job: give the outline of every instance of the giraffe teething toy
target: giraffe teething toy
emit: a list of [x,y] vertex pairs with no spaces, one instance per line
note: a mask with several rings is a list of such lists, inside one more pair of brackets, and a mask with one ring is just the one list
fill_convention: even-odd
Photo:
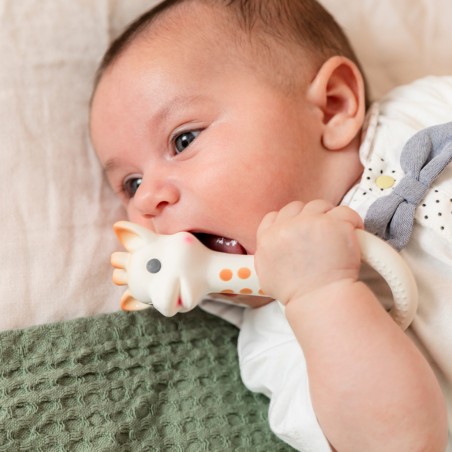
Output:
[[[147,309],[152,305],[165,316],[172,316],[179,312],[189,312],[209,293],[245,294],[256,296],[265,296],[260,287],[254,267],[254,255],[229,254],[210,250],[189,232],[181,232],[171,235],[160,235],[136,224],[121,220],[114,225],[115,233],[128,252],[117,252],[112,255],[111,262],[114,267],[113,280],[116,285],[129,285],[121,300],[121,309],[129,311]],[[414,317],[417,307],[417,287],[410,270],[398,253],[383,241],[364,231],[356,230],[362,253],[362,261],[371,266],[385,278],[391,288],[394,298],[394,305],[390,312],[394,320],[404,329],[408,327]]]

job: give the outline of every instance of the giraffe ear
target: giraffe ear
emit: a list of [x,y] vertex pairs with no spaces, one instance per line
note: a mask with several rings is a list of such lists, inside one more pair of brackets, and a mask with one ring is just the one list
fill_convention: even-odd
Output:
[[152,231],[136,224],[130,222],[124,221],[120,221],[115,223],[113,227],[116,235],[123,246],[131,253],[141,248],[146,244],[154,241],[157,239],[157,235]]
[[143,303],[135,299],[132,295],[130,289],[127,289],[124,293],[121,299],[121,309],[125,311],[137,311],[147,309],[151,307],[151,305]]

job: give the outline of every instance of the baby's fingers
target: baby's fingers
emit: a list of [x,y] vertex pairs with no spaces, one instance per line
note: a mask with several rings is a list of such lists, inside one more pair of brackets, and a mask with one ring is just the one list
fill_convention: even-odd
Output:
[[364,230],[364,225],[362,220],[358,213],[350,208],[345,206],[339,206],[326,213],[337,220],[344,221],[351,223],[355,229],[360,229]]
[[305,205],[303,202],[299,201],[293,201],[282,208],[277,214],[275,221],[275,223],[278,223],[285,220],[289,218],[292,218],[296,216],[304,209]]
[[257,238],[264,231],[273,225],[273,224],[278,223],[286,219],[296,217],[303,209],[305,204],[300,201],[293,201],[285,206],[278,212],[271,212],[266,215],[261,222],[258,228],[257,233]]
[[320,199],[318,200],[311,201],[305,205],[302,211],[302,215],[323,214],[327,213],[328,212],[334,208],[334,207],[330,202],[323,200]]
[[260,235],[266,230],[273,225],[277,216],[278,212],[274,211],[265,215],[260,224],[257,230],[256,236],[258,239]]

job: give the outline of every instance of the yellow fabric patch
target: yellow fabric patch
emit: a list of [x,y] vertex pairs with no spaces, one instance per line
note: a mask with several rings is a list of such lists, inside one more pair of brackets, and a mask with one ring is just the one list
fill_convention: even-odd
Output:
[[391,176],[381,176],[376,179],[376,184],[378,187],[383,189],[390,188],[394,185],[395,181]]

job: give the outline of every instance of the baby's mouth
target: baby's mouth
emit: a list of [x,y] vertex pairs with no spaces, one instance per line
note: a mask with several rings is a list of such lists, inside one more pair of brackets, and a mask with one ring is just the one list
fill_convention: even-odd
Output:
[[243,246],[235,240],[214,235],[205,233],[193,233],[205,246],[214,251],[232,254],[247,254],[247,253]]

